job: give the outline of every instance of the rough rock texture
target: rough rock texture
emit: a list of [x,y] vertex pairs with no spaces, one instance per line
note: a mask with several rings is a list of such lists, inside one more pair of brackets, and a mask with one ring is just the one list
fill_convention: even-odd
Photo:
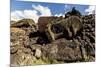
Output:
[[37,31],[38,28],[34,21],[31,19],[24,19],[20,20],[18,22],[12,23],[11,22],[11,27],[21,28],[22,29],[26,31],[26,32],[28,36],[30,32],[34,32]]
[[49,23],[53,22],[51,21],[62,19],[64,17],[58,17],[50,16],[52,17],[45,16],[44,17],[40,17],[38,21],[38,25],[39,29],[40,32],[44,32],[47,27],[46,25]]
[[82,60],[81,50],[80,47],[80,43],[77,41],[68,40],[64,39],[60,39],[58,40],[57,40],[54,42],[43,47],[45,48],[42,49],[43,55],[44,56],[45,56],[49,58],[49,59],[53,59],[60,60],[68,62],[73,61],[71,62],[76,61]]
[[19,46],[18,45],[20,46],[25,45],[23,46],[29,45],[29,37],[27,36],[25,31],[19,28],[11,28],[11,47],[15,46]]
[[83,26],[82,21],[82,19],[76,16],[71,16],[65,19],[59,20],[61,21],[56,21],[56,23],[50,23],[52,24],[49,23],[47,28],[46,31],[46,35],[48,36],[49,40],[52,40],[50,41],[55,40],[60,37],[63,36],[68,39],[74,37],[78,31],[79,33],[80,29],[81,31],[83,27],[82,24]]
[[[79,33],[78,31],[75,36],[70,39],[65,38],[64,36],[60,36],[60,37],[53,41],[49,42],[49,39],[47,35],[46,34],[45,29],[43,33],[39,32],[38,25],[33,22],[32,19],[30,22],[29,19],[23,19],[17,22],[12,23],[11,26],[11,40],[10,49],[11,59],[11,63],[12,67],[13,67],[17,65],[29,65],[42,64],[46,64],[61,63],[78,62],[95,61],[95,15],[84,15],[86,16],[81,16],[83,27],[83,31],[82,29]],[[60,29],[59,26],[57,26],[58,28],[59,29],[54,32],[59,32],[58,30]],[[59,19],[52,22],[59,21],[63,19]],[[41,28],[44,26],[40,26]],[[70,27],[69,29],[71,29]]]
[[88,15],[90,16],[85,16],[83,17],[84,29],[82,33],[83,33],[83,35],[82,39],[83,39],[85,43],[84,46],[86,49],[88,55],[95,56],[95,15]]

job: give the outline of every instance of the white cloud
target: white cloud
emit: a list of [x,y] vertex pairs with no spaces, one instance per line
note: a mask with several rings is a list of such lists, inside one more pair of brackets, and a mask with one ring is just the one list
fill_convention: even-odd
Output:
[[55,16],[60,17],[58,16],[62,16],[61,12],[60,14],[55,14]]
[[37,13],[39,13],[35,10],[24,10],[24,18],[28,18],[32,19],[37,23],[39,16]]
[[32,19],[36,22],[37,22],[39,15],[38,17],[37,11],[33,10],[26,10],[20,11],[22,10],[17,10],[12,12],[11,13],[11,20],[17,21],[23,19],[24,18],[28,18]]
[[[32,8],[34,9],[30,10],[16,10],[11,12],[11,20],[16,21],[20,20],[24,18],[28,18],[32,19],[37,23],[38,22],[38,18],[41,16],[53,16],[50,9],[47,7],[41,6],[43,5],[39,5],[35,6],[37,5],[32,5]],[[58,17],[62,16],[64,17],[64,14],[60,13],[58,14],[53,15]],[[39,13],[40,13],[40,14],[39,15]]]
[[[46,7],[39,5],[35,6],[37,5],[32,5],[33,9],[34,10],[25,10],[21,11],[23,10],[18,10],[11,12],[11,20],[17,21],[23,19],[24,18],[28,18],[32,19],[37,23],[39,17],[42,16],[51,16],[52,15],[51,10],[47,7]],[[40,14],[41,15],[38,15],[38,11]]]
[[65,15],[61,13],[59,14],[55,14],[54,16],[60,17],[61,16],[65,17],[63,16]]
[[95,6],[89,6],[85,11],[86,13],[91,14],[95,14]]
[[42,14],[39,16],[51,16],[52,15],[51,11],[48,7],[40,6],[42,5],[35,6],[37,5],[32,5],[33,9],[34,9],[40,12]]
[[64,8],[65,7],[64,9],[65,11],[71,8],[70,7],[70,6],[66,4],[65,4]]

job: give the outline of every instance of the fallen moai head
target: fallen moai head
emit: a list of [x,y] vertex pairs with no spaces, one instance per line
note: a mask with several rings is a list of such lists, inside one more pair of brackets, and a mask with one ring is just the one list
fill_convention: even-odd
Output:
[[45,32],[46,27],[47,29],[47,24],[49,23],[53,23],[51,22],[57,20],[57,21],[62,19],[64,17],[60,17],[50,16],[42,16],[44,17],[40,17],[38,20],[38,24],[39,32]]
[[77,32],[81,30],[82,28],[82,22],[80,18],[76,16],[71,16],[65,19],[61,19],[63,20],[58,21],[55,23],[50,23],[47,25],[47,29],[45,30],[46,34],[48,37],[50,41],[52,41],[58,38],[63,35],[65,36],[63,37],[70,38],[71,38],[77,34]]

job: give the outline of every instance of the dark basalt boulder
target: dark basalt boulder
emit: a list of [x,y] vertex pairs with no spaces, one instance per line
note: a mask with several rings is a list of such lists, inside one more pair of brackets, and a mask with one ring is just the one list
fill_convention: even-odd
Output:
[[77,61],[82,60],[82,56],[81,51],[79,43],[80,44],[77,40],[76,42],[71,40],[70,41],[65,39],[60,39],[58,40],[57,40],[51,44],[49,44],[43,47],[42,50],[42,55],[50,59],[56,59],[56,60],[69,62],[73,61]]
[[67,18],[74,15],[75,16],[81,17],[82,15],[79,10],[76,10],[74,6],[71,11],[70,11],[65,14],[65,18]]

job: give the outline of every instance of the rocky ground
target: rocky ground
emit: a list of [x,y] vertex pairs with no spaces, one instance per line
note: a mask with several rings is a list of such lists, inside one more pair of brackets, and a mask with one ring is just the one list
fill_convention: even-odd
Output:
[[[19,24],[20,25],[16,24],[15,25],[11,24],[11,40],[10,49],[11,59],[11,63],[12,67],[16,65],[28,65],[45,64],[51,64],[64,63],[81,62],[91,62],[95,61],[95,15],[85,15],[87,16],[82,16],[83,29],[80,34],[76,34],[78,35],[72,39],[68,40],[64,38],[60,38],[52,42],[44,44],[41,45],[39,42],[44,41],[46,41],[42,39],[44,38],[40,38],[42,37],[37,33],[35,32],[38,32],[38,27],[37,29],[38,24],[37,26],[31,19],[26,19],[28,20],[23,19],[25,23]],[[34,25],[32,25],[29,21],[34,23]],[[15,21],[14,23],[16,23]],[[32,34],[33,33],[35,34]]]

